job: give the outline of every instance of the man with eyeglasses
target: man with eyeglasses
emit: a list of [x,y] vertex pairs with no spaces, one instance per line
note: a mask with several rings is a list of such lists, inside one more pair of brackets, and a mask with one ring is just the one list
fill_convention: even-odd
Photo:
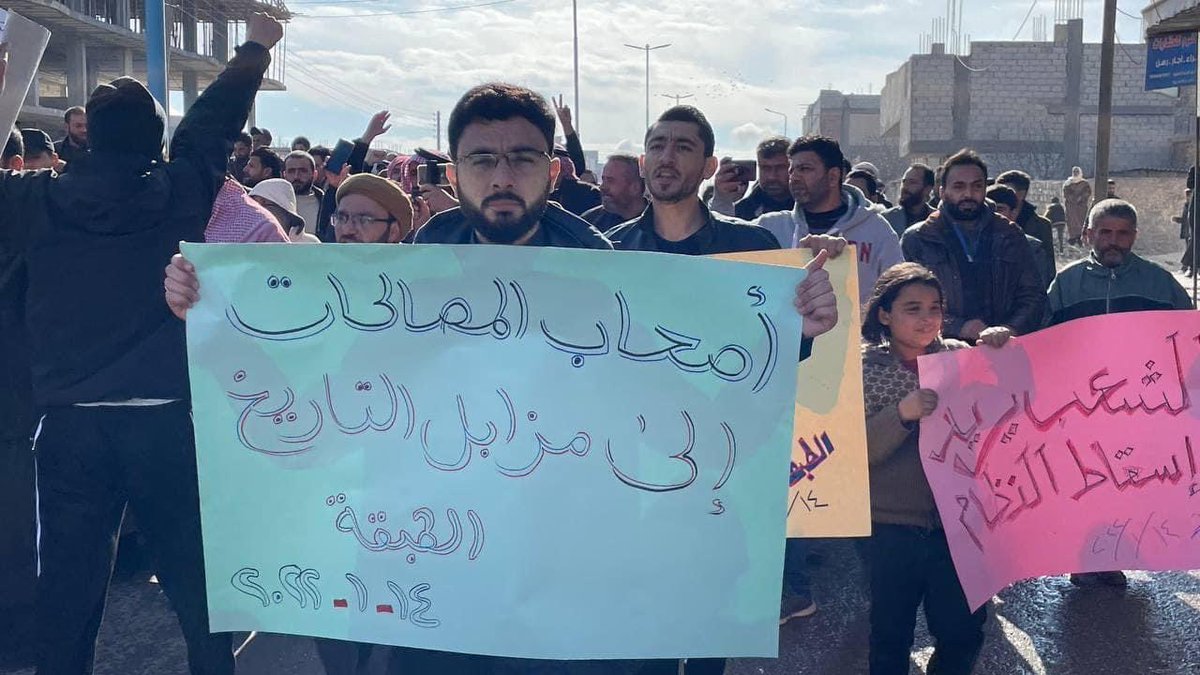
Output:
[[[488,83],[473,88],[462,97],[450,115],[448,129],[450,155],[455,160],[447,174],[460,199],[459,207],[439,213],[418,231],[414,243],[461,244],[498,244],[612,250],[612,243],[585,221],[547,200],[559,172],[559,161],[552,157],[555,115],[543,96],[523,87],[501,83]],[[616,660],[555,661],[486,656],[397,647],[389,660],[389,674],[450,673],[457,675],[519,674],[524,675],[676,675],[678,668],[676,661]],[[836,298],[826,272],[813,273],[797,287],[796,307],[804,316],[806,334],[811,337],[829,331],[837,321]],[[168,267],[165,287],[168,304],[180,319],[199,298],[198,281],[191,265],[177,255]]]
[[452,110],[448,127],[450,151],[455,163],[448,168],[448,176],[460,199],[459,207],[438,214],[419,230],[414,243],[476,244],[486,243],[597,249],[612,249],[611,244],[594,228],[556,204],[548,203],[548,196],[557,180],[560,168],[558,160],[551,157],[556,118],[543,97],[529,89],[502,83],[488,83],[469,90]]
[[410,199],[397,184],[379,176],[364,173],[350,176],[336,190],[337,206],[330,219],[338,243],[400,243],[411,232],[413,221],[413,209]]

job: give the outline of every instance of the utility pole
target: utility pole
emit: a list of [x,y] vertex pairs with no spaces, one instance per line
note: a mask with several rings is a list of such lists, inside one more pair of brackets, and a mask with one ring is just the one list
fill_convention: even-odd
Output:
[[676,106],[680,105],[680,102],[685,99],[692,98],[693,94],[660,94],[662,97],[674,100]]
[[1099,94],[1099,102],[1093,195],[1096,202],[1103,200],[1107,192],[1107,183],[1109,171],[1110,147],[1112,123],[1112,99],[1113,85],[1115,26],[1117,6],[1117,0],[1105,0],[1103,20],[1103,34]]
[[439,152],[442,150],[441,129],[441,114],[439,109],[436,113],[436,135],[437,143],[436,147]]
[[627,44],[624,46],[645,52],[646,66],[646,90],[645,94],[646,106],[646,120],[645,124],[647,129],[649,128],[650,108],[650,52],[656,50],[671,47],[670,43],[654,46],[648,43],[643,46],[639,46]]
[[167,73],[168,66],[167,60],[164,0],[146,0],[145,5],[146,20],[145,33],[147,68],[147,88],[163,107],[169,118],[169,97]]
[[578,133],[580,126],[579,121],[581,116],[580,113],[579,90],[579,41],[577,15],[577,0],[572,0],[573,34],[574,60],[574,125]]
[[779,116],[783,118],[784,128],[783,135],[788,137],[788,116],[781,112],[768,108],[764,108],[765,111]]

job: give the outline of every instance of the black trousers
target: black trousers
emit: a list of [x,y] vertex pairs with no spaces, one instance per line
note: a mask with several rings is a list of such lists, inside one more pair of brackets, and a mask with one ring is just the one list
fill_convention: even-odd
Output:
[[972,671],[983,644],[986,607],[970,612],[950,555],[944,531],[897,525],[873,523],[873,533],[867,543],[867,559],[870,582],[870,625],[869,658],[871,675],[907,675],[918,607],[923,603],[928,626],[935,642],[935,650],[928,668],[929,675],[966,675]]
[[675,675],[678,667],[676,660],[655,660],[557,661],[481,656],[406,648],[395,648],[389,660],[388,675]]
[[127,503],[137,514],[141,530],[155,561],[156,575],[178,618],[187,645],[189,666],[192,675],[233,675],[234,664],[230,634],[209,634],[203,563],[193,429],[188,405],[182,402],[150,407],[62,407],[47,410],[34,441],[38,491],[39,563],[37,626],[39,648],[37,675],[86,675],[92,673],[96,637],[99,630],[116,552],[118,531]]
[[36,571],[34,468],[29,435],[6,438],[0,429],[0,611],[6,614],[17,611],[22,607],[26,611],[33,606]]

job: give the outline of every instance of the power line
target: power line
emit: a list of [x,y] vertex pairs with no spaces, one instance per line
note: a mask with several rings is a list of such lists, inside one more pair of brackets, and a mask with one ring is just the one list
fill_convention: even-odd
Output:
[[396,11],[360,14],[338,14],[328,15],[294,14],[299,18],[311,18],[334,19],[378,17],[391,16],[402,16],[445,12],[486,7],[512,3],[518,0],[492,0],[488,2],[429,9]]

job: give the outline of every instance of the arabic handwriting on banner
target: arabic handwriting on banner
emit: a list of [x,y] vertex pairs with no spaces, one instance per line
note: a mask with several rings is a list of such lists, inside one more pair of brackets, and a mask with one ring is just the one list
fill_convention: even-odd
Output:
[[[473,653],[552,658],[623,658],[773,654],[777,647],[777,604],[785,520],[783,471],[792,424],[792,356],[799,348],[799,318],[791,307],[798,271],[674,256],[494,247],[295,247],[256,245],[187,247],[205,291],[188,324],[211,619],[214,630],[263,630]],[[605,608],[580,619],[578,603]],[[672,288],[661,279],[688,280]]]
[[[1087,318],[1024,337],[1001,350],[976,349],[920,358],[921,386],[936,389],[943,404],[921,424],[921,453],[967,598],[975,608],[1012,581],[1034,576],[1119,569],[1193,569],[1200,566],[1200,414],[1194,405],[1200,392],[1200,317],[1194,312],[1158,312]],[[1084,345],[1088,348],[1064,351],[1061,345]]]
[[[788,503],[788,534],[792,537],[836,537],[870,535],[869,483],[862,387],[861,328],[856,251],[850,245],[843,254],[826,262],[825,266],[837,295],[839,319],[833,330],[815,340],[812,356],[799,364]],[[734,260],[801,267],[812,258],[807,248],[716,256]]]

